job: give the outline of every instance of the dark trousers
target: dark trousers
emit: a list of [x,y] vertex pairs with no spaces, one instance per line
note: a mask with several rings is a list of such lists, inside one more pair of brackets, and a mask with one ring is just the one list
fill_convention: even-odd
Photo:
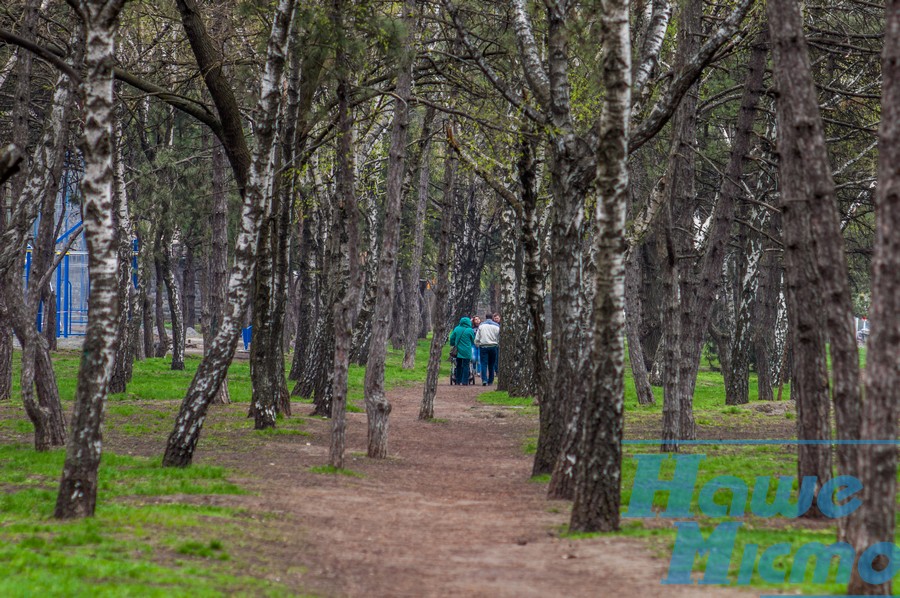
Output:
[[483,365],[483,377],[482,381],[489,385],[493,384],[494,379],[497,369],[499,350],[499,346],[489,347],[482,346],[480,349],[481,357]]
[[456,383],[462,385],[468,385],[469,381],[470,365],[470,358],[462,358],[456,357]]

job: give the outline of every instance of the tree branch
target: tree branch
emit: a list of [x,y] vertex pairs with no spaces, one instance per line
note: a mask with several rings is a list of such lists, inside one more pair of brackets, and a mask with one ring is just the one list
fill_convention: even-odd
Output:
[[656,135],[672,116],[686,93],[700,76],[704,68],[710,64],[718,51],[727,41],[740,37],[735,35],[741,23],[753,4],[754,0],[740,0],[740,2],[717,30],[707,41],[672,82],[664,95],[654,106],[648,118],[632,133],[628,150],[631,154]]
[[447,140],[449,144],[463,162],[467,165],[486,183],[511,206],[516,213],[517,217],[521,218],[524,212],[522,205],[517,197],[491,173],[465,152],[455,137],[453,131],[451,123],[447,123],[445,128]]
[[78,72],[70,65],[57,53],[51,50],[19,36],[7,30],[0,29],[0,40],[27,50],[47,62],[72,79],[73,82],[80,83],[81,78]]

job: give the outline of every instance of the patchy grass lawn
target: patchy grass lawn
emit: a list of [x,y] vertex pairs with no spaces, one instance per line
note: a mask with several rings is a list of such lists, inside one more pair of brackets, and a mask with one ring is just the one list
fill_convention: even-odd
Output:
[[215,506],[192,504],[179,499],[186,495],[242,494],[243,489],[228,480],[227,471],[219,466],[195,466],[185,469],[162,468],[159,460],[105,453],[99,474],[98,506],[95,518],[62,522],[51,518],[56,498],[56,489],[64,458],[63,449],[39,454],[28,445],[0,445],[0,596],[217,596],[232,594],[275,596],[290,595],[289,589],[276,583],[239,574],[245,533],[239,511]]

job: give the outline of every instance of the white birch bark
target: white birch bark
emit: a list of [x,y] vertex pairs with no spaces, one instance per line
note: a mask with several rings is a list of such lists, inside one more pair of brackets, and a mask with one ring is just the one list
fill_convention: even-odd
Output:
[[94,515],[97,494],[97,475],[102,449],[101,427],[108,383],[112,372],[116,337],[116,321],[119,308],[117,286],[118,258],[114,218],[113,121],[115,42],[116,20],[125,0],[79,1],[76,6],[85,25],[86,41],[84,96],[85,117],[83,150],[85,171],[82,181],[82,214],[91,288],[88,303],[88,322],[78,377],[72,423],[55,511],[56,518],[78,518]]
[[207,354],[201,362],[184,399],[172,433],[169,438],[163,464],[167,466],[186,466],[190,464],[209,405],[216,396],[225,376],[236,347],[244,315],[250,302],[258,241],[266,201],[265,194],[270,187],[268,183],[276,118],[281,99],[280,84],[286,58],[286,52],[295,4],[295,0],[279,0],[273,21],[272,30],[268,43],[266,66],[261,82],[257,110],[258,117],[256,133],[257,143],[242,207],[239,232],[235,243],[234,260],[230,275],[225,312],[218,331]]

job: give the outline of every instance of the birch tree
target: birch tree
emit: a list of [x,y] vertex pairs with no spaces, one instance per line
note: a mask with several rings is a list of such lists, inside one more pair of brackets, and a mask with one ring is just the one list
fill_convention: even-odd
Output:
[[82,217],[85,229],[91,290],[88,302],[88,322],[79,370],[71,428],[54,515],[64,519],[94,516],[97,496],[97,477],[102,449],[102,422],[108,384],[112,371],[117,331],[116,321],[119,308],[117,289],[118,259],[114,210],[113,136],[114,132],[113,95],[116,22],[125,0],[70,0],[70,4],[82,20],[85,28],[84,135],[83,151],[85,172],[82,182]]
[[193,0],[179,0],[178,5],[188,37],[220,116],[229,134],[223,136],[236,179],[243,192],[240,228],[235,244],[233,265],[230,273],[226,309],[218,331],[207,354],[201,362],[183,401],[172,432],[169,437],[163,463],[167,466],[186,466],[190,464],[210,404],[217,395],[235,350],[244,314],[249,306],[259,234],[271,181],[276,119],[281,99],[278,86],[284,67],[294,8],[294,0],[278,0],[267,48],[267,59],[261,82],[257,111],[259,118],[256,131],[257,147],[252,160],[252,167],[248,167],[246,142],[243,137],[240,115],[232,90],[215,61],[208,35]]

